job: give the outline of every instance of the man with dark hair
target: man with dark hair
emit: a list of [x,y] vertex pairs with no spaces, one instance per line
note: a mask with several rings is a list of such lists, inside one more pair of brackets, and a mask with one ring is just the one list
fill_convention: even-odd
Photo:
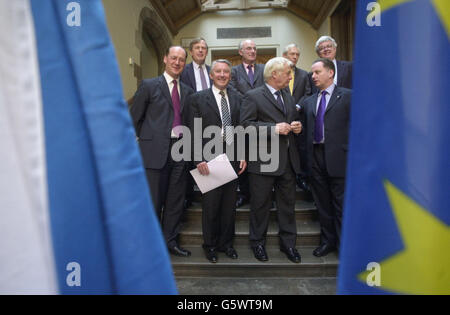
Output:
[[[209,76],[210,68],[205,62],[208,52],[208,46],[204,38],[200,38],[202,37],[191,40],[189,47],[190,54],[193,60],[191,63],[187,64],[180,77],[180,80],[197,92],[210,88],[211,84]],[[186,209],[192,205],[194,194],[194,182],[190,174],[187,175],[186,195],[186,199],[184,203],[184,208]],[[188,163],[187,171],[195,166],[190,163]]]
[[[231,64],[226,60],[220,59],[213,62],[210,74],[213,84],[211,88],[192,95],[188,100],[189,108],[192,112],[190,122],[190,130],[194,133],[194,119],[201,119],[202,133],[208,128],[215,126],[222,128],[223,152],[230,153],[229,147],[233,147],[232,152],[237,152],[236,138],[229,128],[239,126],[241,99],[234,89],[228,87],[231,75]],[[237,179],[205,193],[202,197],[202,216],[203,246],[206,257],[210,262],[214,263],[218,261],[217,251],[222,251],[230,258],[237,259],[238,255],[233,246],[233,240],[235,233],[235,216],[237,193]],[[209,176],[209,170],[206,158],[201,152],[194,152],[194,164],[203,176]],[[237,161],[237,154],[228,157],[237,174],[241,174],[246,169],[246,161]],[[213,139],[209,138],[202,138],[202,150]],[[222,152],[214,152],[210,159],[214,158]]]
[[325,256],[339,247],[341,230],[344,195],[350,112],[351,90],[334,85],[335,68],[334,63],[328,59],[322,58],[315,61],[312,66],[312,79],[318,91],[303,102],[305,117],[304,131],[307,139],[308,165],[311,175],[311,188],[318,210],[321,229],[321,245],[312,252],[317,257]]
[[164,57],[165,69],[164,74],[156,78],[143,80],[135,94],[130,111],[141,151],[153,202],[157,216],[161,219],[162,230],[170,253],[180,256],[189,256],[190,252],[179,247],[177,241],[185,196],[186,176],[185,161],[174,161],[171,155],[172,145],[181,138],[180,127],[186,124],[184,113],[184,104],[188,96],[193,93],[192,89],[180,81],[179,77],[184,68],[187,55],[185,50],[178,46],[171,46]]

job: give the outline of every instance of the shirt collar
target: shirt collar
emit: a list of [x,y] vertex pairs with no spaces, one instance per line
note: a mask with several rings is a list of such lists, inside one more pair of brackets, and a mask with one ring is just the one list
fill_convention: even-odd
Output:
[[176,80],[178,84],[179,79],[175,79],[166,72],[163,73],[163,74],[167,82],[168,83],[172,83],[174,79],[175,80]]
[[[215,95],[221,95],[219,94],[221,90],[219,90],[213,83],[212,88],[212,90]],[[227,96],[227,91],[228,90],[224,89],[225,96]]]
[[[324,90],[327,91],[328,95],[330,95],[331,96],[334,91],[334,90],[336,86],[333,82],[329,87]],[[322,91],[319,92],[322,93]]]
[[[195,69],[199,69],[200,65],[198,64],[194,61],[192,61],[193,64]],[[203,65],[200,66],[204,67],[204,63]]]
[[278,90],[277,90],[267,83],[265,83],[265,84],[272,94],[274,95]]

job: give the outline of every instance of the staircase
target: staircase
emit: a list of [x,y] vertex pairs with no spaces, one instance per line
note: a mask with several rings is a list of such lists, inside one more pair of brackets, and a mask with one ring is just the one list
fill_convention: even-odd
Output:
[[[180,245],[192,252],[192,256],[187,258],[171,256],[173,269],[177,280],[192,277],[206,280],[215,278],[248,279],[265,279],[318,278],[336,278],[338,263],[338,258],[335,252],[324,257],[318,258],[312,255],[312,251],[320,244],[320,228],[317,216],[317,211],[313,203],[307,201],[303,192],[297,189],[295,210],[297,225],[297,248],[302,258],[301,263],[297,264],[293,263],[279,250],[278,241],[278,226],[275,209],[271,209],[271,219],[266,240],[266,250],[269,258],[268,262],[261,262],[254,258],[253,253],[249,245],[249,218],[250,210],[248,204],[236,210],[236,235],[234,241],[234,246],[239,256],[237,260],[230,259],[223,253],[218,252],[218,262],[213,264],[207,260],[202,249],[201,206],[201,195],[199,191],[195,191],[196,197],[193,206],[187,210],[186,219],[182,227],[180,237]],[[238,294],[231,290],[229,294]],[[250,292],[247,294],[256,294],[256,292]]]

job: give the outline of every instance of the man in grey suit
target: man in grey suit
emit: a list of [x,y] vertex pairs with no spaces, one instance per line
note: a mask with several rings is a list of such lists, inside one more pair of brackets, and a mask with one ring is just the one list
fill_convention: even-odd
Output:
[[[293,43],[286,46],[283,52],[283,56],[292,62],[293,66],[291,71],[292,79],[289,84],[289,90],[294,99],[296,104],[300,105],[303,99],[311,95],[311,87],[308,72],[296,67],[300,56],[300,50],[296,44]],[[309,174],[305,163],[307,158],[306,147],[306,138],[302,132],[297,138],[298,145],[301,159],[301,170],[299,174],[297,174],[297,185],[307,194],[307,198],[312,200],[310,188],[308,184],[308,180]],[[300,120],[303,124],[304,120],[303,109],[299,106],[298,108],[300,116]]]
[[[240,42],[238,49],[242,59],[242,64],[232,67],[230,86],[237,90],[240,96],[243,97],[246,92],[260,86],[264,85],[264,80],[263,75],[264,69],[264,65],[260,64],[256,64],[257,50],[255,42],[251,38]],[[247,203],[250,199],[250,191],[248,177],[248,173],[246,172],[239,176],[239,189],[240,191],[237,202],[237,208]]]
[[265,248],[265,242],[272,203],[272,189],[275,191],[280,242],[280,249],[292,262],[299,263],[301,259],[299,254],[295,247],[297,234],[295,215],[295,173],[298,173],[300,166],[300,159],[297,146],[295,145],[296,135],[300,133],[302,128],[295,106],[295,102],[290,93],[285,90],[291,79],[291,62],[283,57],[277,57],[268,61],[265,67],[264,74],[265,84],[246,93],[242,104],[241,115],[241,123],[245,128],[252,126],[257,129],[258,137],[258,149],[266,148],[277,161],[272,169],[266,170],[267,163],[260,153],[255,160],[249,159],[248,168],[251,192],[250,209],[250,240],[255,258],[261,261],[267,261],[268,257]]
[[184,104],[188,96],[194,91],[178,79],[184,68],[186,59],[186,51],[180,46],[171,46],[164,57],[165,69],[164,74],[156,78],[143,80],[136,93],[130,111],[144,162],[152,199],[157,215],[161,220],[162,230],[170,253],[179,256],[189,256],[191,252],[179,247],[177,242],[185,195],[186,176],[185,161],[175,161],[170,154],[172,146],[182,135],[179,128],[186,123],[184,115]]
[[336,86],[334,82],[335,70],[333,62],[323,58],[316,60],[312,66],[312,79],[319,92],[312,95],[303,102],[305,117],[304,131],[307,138],[308,166],[311,173],[311,188],[318,210],[321,229],[321,245],[314,250],[313,254],[318,257],[323,256],[339,248],[345,185],[346,164],[347,158],[351,95],[351,90],[342,87]]

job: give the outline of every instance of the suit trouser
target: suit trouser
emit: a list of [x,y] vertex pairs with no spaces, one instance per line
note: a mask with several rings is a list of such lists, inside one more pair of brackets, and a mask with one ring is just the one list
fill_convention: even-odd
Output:
[[[186,185],[186,173],[185,166],[186,162],[183,161],[177,162],[173,160],[169,151],[167,161],[162,169],[145,169],[153,203],[156,213],[161,222],[162,229],[168,248],[177,245],[177,238],[179,234],[181,220],[183,213]],[[175,141],[171,140],[171,146]]]
[[345,178],[339,177],[333,177],[329,176],[326,165],[324,145],[322,144],[313,144],[313,157],[311,173],[311,189],[318,211],[321,228],[321,243],[330,245],[339,248],[342,222],[342,214],[345,186]]
[[232,246],[235,233],[235,215],[236,211],[237,187],[238,183],[237,179],[230,182],[206,193],[202,197],[202,226],[204,245],[203,243],[203,248],[215,248],[220,250],[224,250]]
[[297,234],[295,215],[295,199],[296,183],[295,174],[288,160],[285,172],[279,176],[264,175],[249,173],[251,196],[250,205],[251,203],[250,220],[250,241],[252,249],[258,245],[265,245],[266,236],[268,228],[270,215],[270,209],[272,206],[272,190],[274,187],[277,212],[277,216],[279,228],[280,245],[288,248],[295,247]]

